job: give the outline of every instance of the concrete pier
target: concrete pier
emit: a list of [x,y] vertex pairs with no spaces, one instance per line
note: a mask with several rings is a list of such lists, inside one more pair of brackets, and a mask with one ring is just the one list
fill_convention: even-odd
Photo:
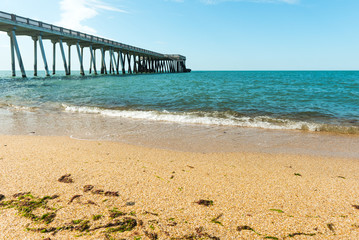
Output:
[[[40,47],[41,56],[43,60],[46,76],[50,76],[50,74],[44,47],[43,41],[47,40],[51,41],[53,45],[52,58],[52,75],[56,74],[56,46],[59,46],[63,62],[66,75],[71,75],[71,46],[75,46],[78,57],[80,66],[80,74],[85,75],[83,63],[84,61],[84,48],[87,48],[90,53],[90,63],[89,74],[97,74],[96,61],[96,50],[100,51],[101,55],[101,74],[130,74],[153,73],[168,73],[187,72],[186,63],[186,57],[175,54],[163,54],[125,44],[57,26],[45,23],[31,19],[0,11],[0,31],[7,32],[10,38],[11,62],[12,76],[16,76],[15,65],[16,67],[15,55],[23,77],[27,77],[24,67],[20,50],[17,40],[17,36],[28,36],[32,38],[34,42],[34,75],[37,76],[38,72],[37,48]],[[64,43],[68,46],[67,60],[65,54]],[[105,62],[109,59],[108,63]]]

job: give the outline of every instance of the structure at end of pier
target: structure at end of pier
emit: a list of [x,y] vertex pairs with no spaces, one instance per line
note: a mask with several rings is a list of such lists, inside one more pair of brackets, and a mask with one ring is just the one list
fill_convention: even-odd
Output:
[[[37,76],[38,48],[39,43],[40,50],[44,65],[46,76],[50,76],[50,72],[44,48],[43,40],[50,40],[53,45],[52,75],[56,73],[56,46],[59,45],[66,75],[71,75],[71,47],[74,46],[77,53],[80,66],[80,74],[85,76],[84,65],[84,48],[88,48],[90,52],[90,63],[89,74],[115,74],[154,73],[169,73],[188,72],[191,70],[186,68],[186,57],[176,54],[163,54],[132,46],[95,36],[45,23],[31,19],[0,11],[0,31],[7,32],[10,38],[11,60],[12,75],[16,76],[15,65],[15,54],[23,77],[27,77],[24,67],[17,39],[17,36],[28,36],[32,38],[34,42],[34,75]],[[96,65],[96,53],[99,52],[101,57],[100,72]],[[64,47],[64,42],[68,47],[68,53],[66,58]],[[109,58],[109,62],[105,61]]]

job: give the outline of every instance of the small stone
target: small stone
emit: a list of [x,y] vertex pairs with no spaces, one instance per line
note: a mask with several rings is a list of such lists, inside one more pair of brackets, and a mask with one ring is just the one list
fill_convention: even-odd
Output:
[[126,202],[126,205],[129,206],[134,206],[135,204],[135,202]]

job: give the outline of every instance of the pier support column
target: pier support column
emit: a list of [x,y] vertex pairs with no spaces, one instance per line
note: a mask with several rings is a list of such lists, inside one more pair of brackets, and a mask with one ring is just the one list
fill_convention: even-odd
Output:
[[118,52],[117,53],[117,60],[116,69],[117,75],[119,75],[119,71],[120,59],[120,54],[122,53]]
[[147,72],[146,60],[145,56],[142,56],[140,60],[141,66],[141,73],[143,73]]
[[64,65],[64,68],[66,75],[69,75],[68,70],[66,59],[64,51],[62,39],[60,39],[59,44],[60,44],[60,48],[61,52]]
[[11,45],[12,69],[12,76],[16,76],[15,67],[15,57],[14,50],[15,50],[19,65],[20,69],[21,69],[22,77],[26,78],[26,75],[22,59],[19,47],[17,41],[15,31],[15,27],[9,34],[11,41]]
[[122,74],[125,74],[125,68],[124,59],[123,55],[121,51],[118,52],[119,56],[122,70]]
[[112,58],[112,52],[110,48],[109,53],[110,61],[109,74],[112,74],[113,63]]
[[124,53],[123,56],[124,62],[124,66],[125,72],[126,74],[126,65],[127,57],[127,53]]
[[93,59],[93,55],[92,51],[93,52],[90,46],[90,54],[91,52],[90,56],[90,63],[89,70],[89,74],[91,74],[92,70]]
[[117,60],[116,62],[115,53],[112,49],[111,52],[112,50],[112,58],[114,66],[113,71],[113,73],[118,75],[119,73],[119,63]]
[[[92,66],[93,64],[94,74],[97,75],[96,64],[96,54],[95,49],[92,48],[92,45],[90,45],[90,49],[91,59],[92,62],[91,63]],[[91,65],[90,67],[90,74],[91,72]]]
[[146,69],[145,68],[145,56],[141,56],[140,60],[141,68],[141,73],[145,73]]
[[113,57],[114,53],[113,55],[113,51],[114,50],[110,49],[110,75],[111,73],[115,74],[115,62],[113,61],[114,55]]
[[32,37],[32,38],[34,42],[34,76],[37,76],[37,39],[36,37]]
[[79,42],[77,42],[76,45],[78,55],[80,66],[80,74],[83,75],[84,75],[83,60],[83,53],[82,55],[83,51],[80,48]]
[[105,55],[106,51],[102,48],[101,49],[101,53],[102,57],[101,62],[102,63],[101,68],[101,74],[107,74],[106,64],[105,61]]
[[137,73],[137,68],[136,64],[137,66],[136,59],[136,55],[133,55],[133,64],[134,64],[133,68],[133,72],[136,73]]
[[145,73],[147,72],[146,60],[146,56],[142,56],[141,67],[142,65],[142,72]]
[[81,58],[82,63],[82,68],[83,74],[81,75],[85,75],[84,66],[83,65],[84,51],[84,46],[80,46],[81,50],[81,51],[82,60]]
[[46,76],[50,76],[48,66],[46,57],[44,48],[42,40],[42,36],[40,35],[39,34],[38,38],[41,52],[44,64],[46,75]]
[[68,44],[68,75],[72,74],[71,73],[71,44],[68,43],[67,46]]
[[56,71],[56,41],[52,41],[53,45],[53,61],[52,70],[52,74],[55,75]]
[[11,58],[11,62],[12,76],[14,77],[16,76],[15,61],[14,45],[13,36],[12,38],[12,33],[8,33],[8,34],[10,38],[10,42]]
[[131,55],[129,54],[127,54],[128,66],[128,73],[131,74],[132,74],[131,63]]

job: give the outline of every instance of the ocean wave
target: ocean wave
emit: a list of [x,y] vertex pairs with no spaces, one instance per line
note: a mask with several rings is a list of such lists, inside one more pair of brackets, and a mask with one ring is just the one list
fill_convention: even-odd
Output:
[[174,122],[174,123],[195,124],[212,125],[223,126],[228,126],[251,127],[267,129],[300,130],[316,131],[319,129],[320,125],[314,123],[310,123],[302,121],[296,121],[285,119],[272,118],[267,116],[259,116],[255,117],[239,116],[230,112],[182,112],[156,111],[125,110],[106,109],[95,107],[73,106],[63,104],[62,106],[65,111],[69,112],[73,112],[93,114],[99,114],[105,116],[137,119],[157,121]]
[[5,103],[0,103],[0,108],[2,108],[6,109],[10,111],[17,111],[34,112],[38,110],[38,108],[36,107],[23,106],[11,104]]

